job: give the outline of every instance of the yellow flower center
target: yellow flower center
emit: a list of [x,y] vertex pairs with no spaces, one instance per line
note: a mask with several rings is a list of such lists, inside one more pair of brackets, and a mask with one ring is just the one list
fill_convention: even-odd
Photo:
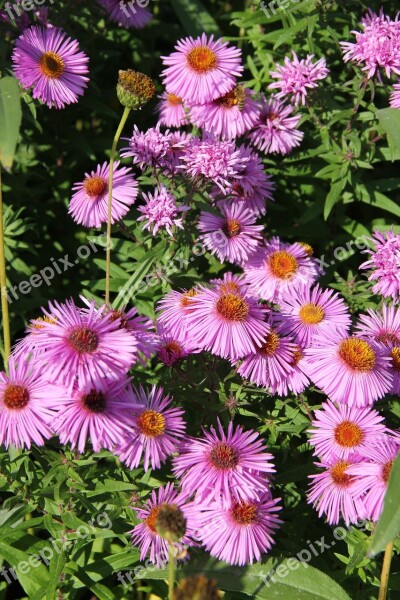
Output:
[[298,243],[304,250],[309,257],[313,256],[314,252],[313,247],[309,244],[305,242],[298,242]]
[[212,448],[210,454],[210,458],[213,465],[222,470],[227,470],[232,469],[238,465],[239,459],[239,455],[237,450],[233,447],[227,443],[223,442],[216,442]]
[[299,346],[296,346],[296,350],[295,348],[293,355],[291,364],[289,365],[293,367],[296,366],[303,357],[303,354]]
[[387,483],[390,475],[391,470],[393,465],[393,461],[390,461],[383,466],[382,471],[382,478],[385,483]]
[[242,229],[240,224],[239,221],[235,220],[227,220],[224,225],[223,228],[224,233],[225,233],[228,238],[232,238],[240,234]]
[[177,106],[182,104],[182,98],[179,97],[174,94],[168,93],[167,98],[168,103],[174,106]]
[[151,509],[149,516],[146,518],[145,522],[147,526],[153,533],[157,533],[156,531],[156,527],[155,527],[158,515],[160,508],[159,506],[156,506]]
[[197,295],[199,293],[194,289],[192,288],[182,295],[181,302],[180,300],[181,307],[185,308],[190,305],[191,301],[191,299]]
[[344,447],[349,448],[357,446],[363,441],[364,435],[361,429],[358,425],[353,422],[349,421],[344,421],[337,425],[334,431],[334,437],[336,442],[340,445]]
[[148,437],[157,437],[163,434],[166,428],[166,424],[164,416],[160,413],[153,410],[146,410],[138,417],[137,424],[142,433]]
[[187,58],[188,65],[195,71],[202,74],[210,71],[216,68],[217,64],[217,56],[213,50],[205,46],[199,46],[194,48],[188,53]]
[[333,480],[335,484],[340,485],[346,487],[350,484],[353,478],[352,476],[345,473],[346,468],[348,467],[350,463],[344,461],[340,461],[330,468],[330,473]]
[[96,332],[88,328],[84,327],[78,327],[73,330],[68,337],[68,341],[71,347],[77,352],[81,354],[88,353],[93,353],[97,349],[99,342],[98,336]]
[[3,399],[4,405],[9,409],[15,410],[19,410],[25,407],[28,403],[30,398],[28,389],[22,385],[12,384],[7,384],[4,392]]
[[319,306],[310,302],[309,304],[306,304],[300,309],[299,314],[301,321],[306,324],[317,324],[321,322],[324,318],[325,314],[324,310]]
[[251,503],[235,502],[230,511],[232,517],[238,524],[243,525],[247,525],[251,524],[255,522],[257,518],[257,508],[255,504]]
[[61,77],[64,72],[65,68],[65,64],[63,60],[57,53],[50,51],[44,53],[40,59],[39,65],[42,72],[45,76],[51,79],[57,79]]
[[266,356],[273,356],[279,347],[280,343],[280,339],[278,335],[274,331],[270,331],[267,335],[259,351]]
[[93,198],[99,197],[105,193],[108,187],[107,182],[102,178],[98,176],[94,176],[85,180],[84,184],[84,188],[87,195]]
[[299,266],[297,259],[292,255],[285,251],[276,251],[269,256],[268,261],[269,266],[273,274],[277,277],[281,279],[291,279],[298,270]]
[[397,371],[400,371],[400,347],[393,347],[391,351],[391,355],[393,364],[393,368]]
[[248,305],[242,297],[238,295],[227,293],[220,297],[216,304],[216,308],[219,314],[229,321],[243,321],[247,318],[249,311]]
[[355,338],[349,338],[343,341],[342,341],[339,347],[339,355],[346,363],[350,367],[355,371],[362,372],[368,372],[373,370],[376,361],[375,352],[367,341]]

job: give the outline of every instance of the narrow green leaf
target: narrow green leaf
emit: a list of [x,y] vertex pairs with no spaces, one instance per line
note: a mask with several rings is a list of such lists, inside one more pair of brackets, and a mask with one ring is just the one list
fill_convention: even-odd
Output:
[[210,34],[222,35],[222,34],[216,22],[200,1],[201,0],[172,0],[171,4],[182,26],[187,34],[194,37],[200,35],[204,32]]
[[330,190],[326,198],[324,209],[324,218],[326,221],[335,204],[340,200],[341,194],[344,189],[346,185],[346,178],[341,179],[333,182]]
[[390,149],[392,153],[392,162],[395,158],[395,154],[400,152],[400,110],[393,108],[386,108],[377,111],[376,114],[380,124],[387,135],[388,143]]
[[117,297],[113,303],[114,308],[118,309],[124,305],[135,293],[138,289],[144,278],[149,272],[153,263],[155,258],[154,256],[150,256],[139,264],[137,268],[126,283],[121,289]]
[[64,566],[66,562],[66,556],[63,550],[59,553],[55,553],[50,563],[49,570],[49,580],[47,586],[46,596],[46,600],[53,600],[56,596],[56,592],[58,585],[60,581],[60,576],[63,570]]
[[400,533],[400,507],[399,498],[400,476],[400,453],[393,464],[390,475],[384,501],[384,506],[382,514],[375,528],[369,549],[368,554],[371,557],[384,550],[388,543],[395,539]]
[[16,79],[12,77],[8,76],[0,79],[0,161],[5,169],[11,169],[13,163],[22,117],[22,113],[19,87]]

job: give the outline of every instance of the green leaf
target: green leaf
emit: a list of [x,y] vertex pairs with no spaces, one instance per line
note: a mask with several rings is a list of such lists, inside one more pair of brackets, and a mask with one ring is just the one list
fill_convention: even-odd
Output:
[[393,464],[390,475],[384,501],[384,506],[382,514],[375,528],[371,541],[368,554],[371,557],[384,550],[388,543],[394,540],[400,533],[400,509],[399,496],[400,474],[400,453]]
[[216,22],[210,14],[199,0],[172,0],[171,4],[182,26],[187,34],[194,37],[200,35],[204,32],[208,34],[214,34],[221,36],[222,34]]
[[53,600],[56,596],[56,591],[58,586],[60,582],[60,576],[63,570],[64,566],[66,562],[66,556],[63,550],[59,553],[56,553],[53,557],[50,563],[49,572],[49,580],[47,586],[46,597],[45,595],[46,600]]
[[121,289],[117,297],[113,303],[114,308],[118,309],[127,303],[139,288],[145,276],[148,274],[155,259],[155,255],[149,257],[143,261],[139,263],[138,267],[125,284]]
[[335,204],[340,200],[341,194],[345,187],[347,182],[345,178],[333,182],[330,190],[326,198],[324,209],[324,218],[326,221],[328,217]]
[[377,111],[376,114],[380,124],[387,135],[388,143],[390,149],[392,153],[392,162],[395,158],[395,154],[400,152],[400,110],[393,108],[386,108]]
[[8,76],[0,79],[0,161],[5,169],[11,169],[17,144],[22,117],[22,113],[19,87],[16,79],[12,77]]

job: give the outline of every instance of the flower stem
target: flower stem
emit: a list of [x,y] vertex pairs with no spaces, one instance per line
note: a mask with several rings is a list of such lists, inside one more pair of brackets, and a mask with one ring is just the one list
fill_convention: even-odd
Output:
[[394,542],[392,541],[387,544],[387,545],[385,550],[382,569],[380,582],[380,586],[378,600],[386,600],[387,595],[389,578],[393,549]]
[[108,305],[110,298],[110,276],[111,254],[111,228],[112,206],[112,196],[113,172],[116,150],[119,139],[130,112],[130,108],[125,107],[124,111],[113,141],[110,158],[110,165],[108,195],[108,208],[107,231],[106,261],[106,282],[105,301]]
[[4,232],[3,213],[2,191],[1,170],[0,166],[0,284],[1,296],[2,318],[3,331],[4,351],[3,359],[4,357],[5,370],[8,371],[8,361],[10,353],[11,340],[10,335],[10,326],[9,319],[8,302],[6,290],[7,290],[5,254]]
[[168,580],[169,586],[168,600],[173,600],[174,592],[174,578],[175,564],[174,553],[172,544],[170,544],[169,549],[169,565],[168,570],[169,576]]

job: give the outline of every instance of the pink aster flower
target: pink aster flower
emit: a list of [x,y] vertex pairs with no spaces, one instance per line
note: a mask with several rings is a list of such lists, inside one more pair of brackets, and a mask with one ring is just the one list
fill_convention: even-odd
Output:
[[367,309],[367,314],[361,314],[354,328],[357,335],[366,339],[372,339],[387,346],[394,345],[400,345],[400,309],[398,305],[388,306],[383,304],[381,311],[375,311],[371,309]]
[[224,95],[206,104],[190,105],[190,121],[198,127],[202,128],[204,131],[212,133],[225,139],[231,139],[239,137],[254,126],[257,120],[259,112],[259,105],[254,99],[255,94],[252,90],[246,89],[241,85],[236,85],[233,89]]
[[[158,343],[158,337],[154,330],[154,323],[146,317],[138,315],[136,308],[117,310],[113,309],[103,314],[103,317],[111,322],[117,322],[118,328],[126,330],[134,339],[137,345],[137,351],[146,359],[151,357],[156,351]],[[141,359],[141,363],[145,364],[145,361]]]
[[182,98],[166,92],[164,92],[160,97],[159,95],[160,101],[157,107],[160,115],[159,118],[159,124],[168,127],[180,127],[189,123],[189,120],[183,104]]
[[69,393],[64,401],[54,405],[57,409],[57,416],[53,422],[54,429],[59,436],[62,444],[71,444],[72,449],[77,448],[81,454],[85,451],[86,444],[90,440],[94,451],[99,452],[102,448],[113,450],[117,444],[121,442],[128,433],[129,424],[132,426],[131,408],[127,396],[126,389],[129,383],[127,378],[123,377],[117,381],[99,380],[94,383],[90,382],[74,386],[73,390]]
[[212,136],[206,136],[201,139],[194,137],[185,145],[183,154],[181,158],[181,169],[184,174],[194,179],[204,179],[208,182],[211,182],[218,186],[223,193],[229,188],[233,177],[240,179],[240,174],[248,161],[248,157],[244,155],[240,148],[236,148],[234,141],[222,141],[214,139]]
[[262,95],[259,117],[252,132],[248,133],[248,138],[255,147],[266,154],[273,153],[278,153],[284,155],[288,154],[294,148],[300,145],[302,139],[305,133],[298,131],[297,127],[301,119],[301,115],[290,116],[293,112],[293,106],[284,104],[274,97],[272,97],[268,100]]
[[393,90],[390,96],[390,106],[393,108],[400,108],[400,83],[398,83],[393,85]]
[[112,322],[102,316],[106,306],[99,310],[93,302],[89,311],[83,310],[76,306],[72,299],[63,304],[55,302],[49,303],[50,311],[42,309],[48,320],[38,321],[32,340],[36,351],[35,358],[37,365],[46,370],[48,380],[71,387],[77,379],[79,386],[88,383],[95,383],[104,378],[117,379],[124,375],[135,361],[137,346],[135,339],[125,329],[119,329],[119,321]]
[[[68,210],[75,222],[84,226],[100,228],[102,224],[107,222],[108,212],[109,164],[105,162],[90,173],[86,173],[84,181],[74,184],[73,188],[74,192]],[[112,223],[122,219],[128,213],[129,209],[135,202],[138,192],[138,185],[129,168],[119,166],[119,162],[115,162],[113,170],[112,203]]]
[[64,32],[57,28],[48,28],[37,26],[33,26],[23,32],[16,42],[12,58],[14,65],[14,72],[24,90],[33,87],[33,98],[38,98],[50,107],[63,108],[68,104],[77,102],[78,96],[82,95],[89,79],[85,76],[88,72],[87,64],[89,60],[85,53],[79,51],[78,42],[66,36]]
[[166,229],[169,235],[173,236],[172,228],[173,226],[183,229],[182,218],[179,214],[190,210],[190,207],[185,205],[178,205],[174,196],[161,184],[159,188],[156,188],[153,195],[151,193],[143,194],[146,204],[138,207],[138,211],[143,214],[136,221],[145,221],[143,228],[151,231],[153,236],[162,228]]
[[165,488],[162,486],[151,492],[151,496],[146,502],[143,508],[132,507],[138,517],[142,522],[134,527],[135,528],[128,533],[132,534],[132,545],[140,547],[140,558],[143,562],[148,555],[151,563],[155,564],[158,568],[162,568],[166,566],[169,560],[169,543],[158,534],[155,527],[159,511],[162,505],[174,505],[181,510],[186,520],[186,532],[180,541],[174,544],[175,554],[178,556],[184,548],[194,545],[193,537],[195,534],[198,524],[198,517],[197,519],[198,508],[192,503],[186,500],[187,496],[184,496],[176,491],[172,483],[167,483]]
[[313,62],[314,55],[308,55],[306,59],[299,60],[295,52],[292,51],[293,58],[285,57],[284,65],[276,65],[276,71],[270,72],[270,76],[278,80],[267,86],[271,89],[277,89],[280,91],[275,95],[279,99],[283,98],[290,100],[293,104],[297,105],[301,104],[305,105],[308,90],[313,89],[318,87],[318,81],[325,79],[329,75],[329,70],[326,66],[326,62],[325,57]]
[[211,555],[230,564],[241,566],[251,564],[255,561],[260,561],[261,555],[269,551],[274,543],[273,535],[282,522],[278,517],[276,513],[282,509],[279,505],[280,499],[272,499],[269,492],[260,496],[259,500],[247,501],[231,501],[229,505],[224,507],[218,502],[214,502],[205,507],[200,506],[201,512],[201,524],[198,532],[199,538],[206,549]]
[[371,11],[362,19],[361,23],[363,31],[352,31],[356,38],[356,43],[344,42],[340,42],[344,54],[343,58],[345,62],[352,61],[362,66],[362,70],[366,73],[367,77],[371,78],[376,74],[380,80],[381,75],[379,70],[383,70],[388,78],[393,73],[400,75],[400,23],[396,17],[395,21],[384,15],[382,8],[379,15]]
[[159,340],[157,352],[157,355],[160,361],[166,365],[172,367],[191,354],[198,352],[197,348],[191,341],[189,337],[179,341],[164,332],[163,333],[162,328],[159,332]]
[[348,470],[352,464],[360,461],[362,459],[356,457],[351,460],[334,459],[315,465],[323,468],[325,471],[309,476],[312,481],[308,495],[308,503],[313,505],[317,510],[319,518],[325,513],[328,524],[334,525],[338,523],[341,516],[347,525],[358,522],[366,517],[366,512],[362,497],[367,488],[360,490],[356,476],[350,475]]
[[107,12],[110,19],[122,27],[129,28],[140,29],[144,27],[152,20],[152,13],[145,7],[140,6],[137,2],[131,3],[119,0],[97,0],[101,7]]
[[293,335],[298,343],[303,346],[309,346],[317,333],[321,334],[327,329],[333,329],[344,334],[349,330],[351,322],[348,308],[339,294],[329,289],[323,290],[318,284],[311,288],[307,285],[301,285],[296,291],[295,295],[290,293],[282,296],[279,303],[281,316],[280,321],[285,332]]
[[188,317],[188,324],[192,341],[201,348],[224,358],[236,360],[252,352],[255,346],[260,346],[269,330],[269,326],[264,319],[268,309],[258,304],[256,300],[242,291],[232,291],[213,289],[208,289],[203,287],[196,296],[194,301],[190,303]]
[[168,135],[168,147],[166,153],[158,160],[165,176],[174,178],[178,174],[180,174],[180,168],[182,165],[181,160],[184,154],[185,147],[191,139],[192,135],[185,132],[178,131],[172,132]]
[[292,294],[298,290],[301,285],[311,285],[320,274],[317,264],[309,255],[304,247],[298,243],[287,244],[283,242],[277,237],[273,237],[250,256],[244,267],[245,280],[249,285],[253,294],[264,299],[276,302],[284,295]]
[[241,50],[229,45],[220,39],[214,41],[213,35],[208,39],[204,33],[195,39],[188,37],[179,41],[171,55],[162,57],[163,63],[166,67],[162,74],[167,92],[180,96],[185,101],[196,104],[203,104],[211,101],[229,92],[234,86],[236,82],[235,77],[239,77],[244,69],[241,63]]
[[49,383],[42,369],[36,365],[29,362],[26,357],[20,356],[17,361],[12,355],[9,360],[9,375],[0,371],[0,444],[7,448],[11,445],[17,448],[30,448],[32,443],[43,446],[44,440],[53,437],[53,430],[52,425],[55,413],[55,406],[63,401],[65,395],[54,386]]
[[387,435],[386,439],[380,440],[375,447],[369,449],[364,455],[364,460],[348,467],[347,471],[351,477],[357,478],[355,486],[359,493],[367,491],[363,499],[366,510],[366,518],[376,522],[378,521],[383,509],[384,499],[391,470],[393,463],[400,451],[400,443]]
[[158,469],[177,448],[179,442],[184,435],[186,427],[183,418],[184,411],[177,408],[171,407],[172,398],[164,395],[163,389],[153,385],[151,389],[146,390],[141,386],[137,389],[133,388],[132,401],[132,412],[134,419],[133,426],[130,432],[114,451],[124,463],[131,469],[137,468],[143,456],[145,472],[150,468]]
[[134,164],[136,164],[142,169],[149,166],[153,167],[160,166],[162,159],[170,149],[170,141],[171,135],[168,130],[164,133],[160,132],[159,124],[156,128],[151,128],[144,132],[140,131],[135,124],[131,138],[126,138],[129,142],[129,146],[122,149],[121,154],[122,157],[131,157]]
[[173,471],[176,477],[181,478],[182,490],[190,495],[196,493],[196,503],[206,503],[214,499],[222,502],[224,506],[229,505],[232,499],[239,501],[257,500],[270,489],[266,475],[273,473],[275,469],[271,461],[273,457],[267,452],[264,443],[257,433],[253,431],[243,431],[242,427],[233,425],[231,421],[226,434],[218,420],[218,432],[212,426],[210,431],[203,431],[204,438],[191,439],[181,445],[179,456],[173,459]]
[[360,269],[371,269],[372,271],[368,278],[369,281],[376,281],[372,288],[373,292],[382,296],[396,298],[400,296],[400,234],[395,235],[392,231],[381,232],[376,230],[370,240],[375,245],[375,249],[364,251],[371,255],[370,259],[360,265]]
[[390,372],[391,360],[387,355],[387,351],[378,343],[355,337],[347,337],[335,331],[325,330],[323,335],[315,337],[312,347],[305,350],[306,362],[306,373],[315,384],[333,401],[351,406],[355,405],[361,407],[370,405],[390,391],[393,377]]
[[367,407],[363,408],[335,405],[329,400],[323,404],[322,409],[315,411],[315,417],[312,423],[312,428],[309,432],[309,441],[315,452],[322,460],[336,459],[347,460],[354,452],[364,456],[369,449],[385,438],[386,427],[383,423],[384,419],[378,412]]
[[160,301],[158,305],[159,313],[157,321],[165,333],[170,335],[179,342],[186,341],[189,329],[189,318],[190,310],[199,292],[197,289],[193,288],[189,290],[183,290],[180,292],[172,290],[165,295]]
[[201,239],[212,254],[216,254],[220,262],[228,261],[234,263],[241,264],[253,253],[259,244],[262,237],[261,233],[264,228],[262,225],[256,225],[256,218],[247,208],[243,207],[241,203],[231,205],[220,203],[219,208],[221,212],[221,216],[215,214],[202,211],[199,218],[198,229],[202,232]]
[[304,350],[300,345],[295,345],[294,352],[290,363],[291,369],[288,375],[284,379],[276,381],[275,389],[275,393],[282,397],[286,397],[290,390],[293,394],[297,395],[303,392],[309,385],[310,381],[305,372],[306,368],[306,360],[304,356]]
[[225,272],[222,278],[213,279],[209,282],[218,293],[240,293],[246,296],[246,295],[251,296],[248,292],[248,285],[244,281],[243,274],[234,274],[230,272]]

